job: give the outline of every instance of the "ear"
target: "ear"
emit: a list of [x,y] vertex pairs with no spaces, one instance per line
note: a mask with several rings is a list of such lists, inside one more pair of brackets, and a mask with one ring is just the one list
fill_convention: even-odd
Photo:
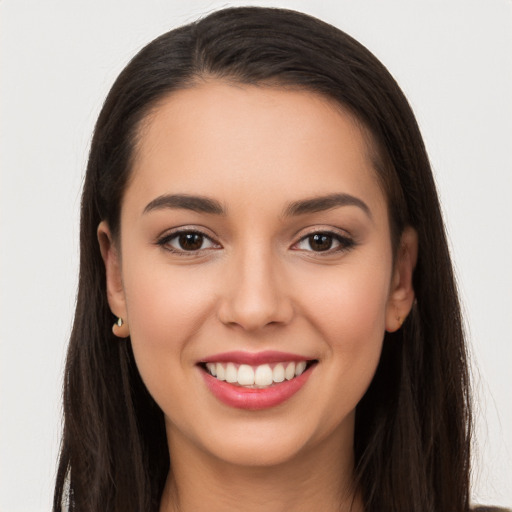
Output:
[[398,330],[409,313],[412,307],[415,297],[415,295],[412,283],[413,272],[416,265],[418,252],[418,239],[416,231],[411,227],[407,227],[404,231],[402,235],[397,253],[386,312],[386,331],[390,332],[394,332]]
[[129,336],[129,331],[125,296],[122,278],[120,255],[118,248],[114,242],[109,226],[104,220],[98,226],[97,233],[101,254],[105,265],[106,273],[107,299],[112,313],[122,320],[114,324],[113,331],[116,336],[123,338]]

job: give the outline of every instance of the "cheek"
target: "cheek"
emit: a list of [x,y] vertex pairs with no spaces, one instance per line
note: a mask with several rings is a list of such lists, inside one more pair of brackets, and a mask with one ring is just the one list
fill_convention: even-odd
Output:
[[168,342],[173,333],[185,333],[190,324],[196,322],[210,301],[215,289],[211,279],[206,278],[206,272],[168,265],[164,263],[155,263],[148,258],[148,261],[129,261],[123,264],[124,287],[125,291],[131,332],[142,336],[146,342],[151,343],[153,336],[148,336],[152,333],[156,334],[162,331],[166,332]]
[[389,285],[390,273],[384,272],[369,268],[345,268],[337,272],[332,272],[328,279],[323,280],[323,285],[313,288],[309,287],[309,293],[302,296],[309,298],[303,308],[308,310],[310,319],[317,329],[328,339],[333,350],[353,345],[355,349],[376,338],[381,339],[385,330],[385,315],[389,292]]
[[211,312],[211,303],[214,291],[210,289],[209,281],[197,273],[193,275],[185,270],[178,270],[166,265],[144,264],[140,259],[134,262],[124,261],[124,284],[132,345],[138,369],[147,387],[153,394],[162,384],[171,381],[179,386],[180,379],[169,379],[170,375],[179,375],[187,358],[192,339]]
[[[389,284],[389,275],[384,272],[365,271],[360,272],[353,269],[338,276],[333,276],[328,287],[310,297],[308,308],[310,321],[321,334],[324,341],[326,377],[328,381],[327,389],[331,390],[332,402],[340,406],[340,414],[346,414],[355,407],[364,394],[372,379],[379,361],[385,332],[385,323]],[[326,422],[332,422],[336,420],[328,415]]]

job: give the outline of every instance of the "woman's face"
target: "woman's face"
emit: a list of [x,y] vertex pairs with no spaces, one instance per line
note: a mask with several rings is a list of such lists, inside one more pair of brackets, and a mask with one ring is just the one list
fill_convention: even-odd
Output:
[[109,301],[113,312],[127,321],[136,362],[144,383],[164,413],[170,448],[192,450],[235,464],[268,465],[289,461],[322,446],[328,451],[341,446],[351,451],[355,408],[368,387],[378,364],[385,330],[396,331],[414,299],[410,283],[415,251],[414,236],[406,233],[394,267],[386,200],[371,164],[365,139],[355,121],[327,100],[311,93],[256,86],[232,85],[213,81],[171,94],[143,124],[132,173],[122,204],[120,245],[112,244],[107,224],[100,224],[99,235],[107,270]]

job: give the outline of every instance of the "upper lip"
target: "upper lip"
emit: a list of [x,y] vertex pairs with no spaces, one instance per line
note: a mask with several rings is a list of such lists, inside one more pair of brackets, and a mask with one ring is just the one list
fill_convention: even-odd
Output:
[[239,364],[245,364],[253,366],[264,364],[296,361],[308,361],[313,359],[301,355],[277,351],[245,352],[247,351],[230,351],[209,356],[201,360],[200,363],[232,362]]

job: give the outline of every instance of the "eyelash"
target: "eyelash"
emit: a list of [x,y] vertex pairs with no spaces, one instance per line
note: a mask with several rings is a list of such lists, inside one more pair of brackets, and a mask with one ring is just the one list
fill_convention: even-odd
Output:
[[352,238],[345,236],[333,231],[325,230],[317,230],[309,233],[302,237],[293,247],[295,247],[309,239],[309,245],[311,248],[311,239],[316,236],[324,236],[330,238],[331,244],[335,242],[339,244],[337,248],[328,247],[327,249],[318,251],[303,249],[294,249],[313,253],[317,256],[326,256],[338,253],[346,252],[355,247],[356,243]]
[[[156,241],[157,245],[172,253],[182,256],[197,256],[206,250],[221,248],[222,246],[214,241],[212,238],[201,231],[196,229],[181,229],[165,235]],[[299,241],[292,245],[292,249],[309,240],[309,247],[311,248],[311,241],[314,236],[324,236],[330,238],[331,244],[338,243],[338,247],[333,248],[329,247],[324,250],[315,251],[312,249],[295,248],[296,251],[310,252],[320,257],[348,251],[356,245],[356,242],[351,238],[329,230],[317,230],[309,233],[299,239]],[[206,241],[210,242],[210,247],[193,249],[188,250],[171,246],[170,242],[182,236],[196,235],[201,237],[201,246]]]
[[[181,229],[165,235],[157,240],[156,244],[170,252],[182,256],[198,256],[202,251],[211,249],[212,248],[221,248],[220,244],[216,243],[212,238],[201,231],[196,229]],[[169,244],[174,240],[182,236],[186,236],[197,235],[202,237],[201,244],[202,246],[205,240],[211,242],[211,247],[194,249],[190,250],[173,247]]]

